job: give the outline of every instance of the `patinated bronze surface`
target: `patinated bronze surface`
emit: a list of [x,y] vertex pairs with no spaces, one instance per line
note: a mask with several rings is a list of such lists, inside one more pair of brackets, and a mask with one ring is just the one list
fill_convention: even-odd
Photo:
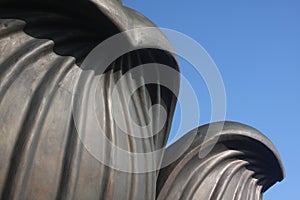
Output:
[[[222,131],[216,131],[213,137],[219,137],[218,142],[207,156],[201,159],[198,156],[200,148],[209,148],[211,144],[202,137],[208,125],[200,127],[189,133],[158,156],[149,159],[146,167],[154,164],[164,167],[160,170],[147,170],[143,173],[134,173],[135,168],[143,167],[139,160],[131,159],[129,163],[131,172],[119,170],[103,164],[89,153],[78,136],[73,112],[74,106],[80,110],[84,106],[86,95],[96,72],[86,72],[81,67],[81,63],[94,47],[106,39],[118,33],[138,27],[156,26],[140,14],[122,5],[121,1],[109,0],[0,0],[0,184],[0,196],[2,200],[19,199],[173,199],[261,199],[263,193],[276,182],[283,180],[284,174],[280,158],[273,144],[255,129],[238,123],[226,122]],[[150,116],[155,120],[151,128],[157,127],[162,114],[156,110],[149,110],[150,105],[161,104],[167,112],[167,121],[159,132],[154,135],[146,131],[146,138],[137,138],[127,134],[122,134],[111,115],[112,109],[111,100],[112,96],[111,89],[125,72],[141,64],[154,63],[163,64],[180,71],[175,57],[166,51],[154,47],[164,46],[170,43],[157,28],[157,32],[130,35],[125,39],[138,50],[124,54],[112,63],[101,76],[101,80],[97,92],[99,105],[103,105],[104,112],[100,113],[100,124],[110,142],[126,151],[134,153],[143,153],[152,152],[165,147],[176,103],[176,94],[159,85],[159,74],[156,82],[139,88],[132,98],[132,108],[128,111],[123,111],[119,113],[128,129],[134,128],[128,123],[129,118],[133,118],[140,124],[147,124]],[[121,159],[104,140],[99,147],[106,161]],[[121,93],[135,86],[136,81],[130,79],[122,87]],[[78,112],[77,118],[88,124],[89,120],[83,112]],[[179,77],[172,77],[174,86],[179,89]],[[171,159],[175,160],[169,165],[163,165]],[[142,74],[138,79],[145,80]],[[126,106],[120,98],[120,104]],[[76,95],[79,90],[81,95]]]

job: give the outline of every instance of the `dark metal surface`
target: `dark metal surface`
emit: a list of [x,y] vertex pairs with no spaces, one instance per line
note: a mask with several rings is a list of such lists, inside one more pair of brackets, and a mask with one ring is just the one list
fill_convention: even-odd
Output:
[[[201,199],[232,199],[232,195],[239,199],[254,199],[278,180],[282,179],[280,160],[276,151],[270,142],[252,129],[235,124],[226,126],[226,130],[233,126],[232,134],[221,134],[225,139],[219,142],[214,151],[205,159],[217,163],[210,168],[206,168],[207,162],[199,160],[187,165],[180,164],[189,160],[186,156],[200,145],[201,131],[199,131],[194,143],[180,159],[161,171],[158,180],[156,171],[141,174],[122,172],[111,168],[96,160],[85,148],[78,137],[72,113],[73,104],[81,105],[85,97],[77,98],[71,95],[70,90],[88,91],[94,73],[83,74],[80,65],[87,54],[98,44],[114,34],[137,27],[155,26],[140,14],[121,5],[120,1],[114,0],[25,0],[0,0],[0,175],[0,198],[4,200],[9,199],[145,199],[166,198],[185,199],[189,197]],[[176,101],[175,95],[157,83],[140,88],[133,99],[133,107],[130,113],[120,112],[125,122],[133,117],[143,124],[147,124],[147,114],[154,116],[156,126],[162,114],[154,111],[150,114],[148,109],[151,104],[162,104],[167,111],[167,123],[158,134],[142,140],[123,134],[118,134],[117,127],[111,115],[111,89],[123,73],[138,65],[148,63],[161,63],[178,70],[178,66],[174,57],[167,52],[152,48],[169,46],[168,40],[158,29],[155,33],[141,35],[137,33],[127,38],[130,43],[140,49],[122,56],[111,65],[106,72],[101,75],[103,78],[98,90],[99,104],[104,105],[105,112],[101,122],[110,141],[128,152],[152,152],[166,145]],[[222,187],[217,184],[227,182],[234,185],[228,180],[227,176],[237,183],[239,190],[231,195],[234,186]],[[107,159],[117,159],[117,155],[111,153],[104,141],[101,147]],[[130,79],[123,87],[125,91],[134,86],[135,82]],[[179,77],[173,77],[174,85],[179,89]],[[248,186],[250,192],[257,191],[254,196],[244,192]],[[137,160],[131,160],[134,166],[139,164]],[[176,144],[185,143],[185,138]],[[208,175],[203,174],[205,170],[209,170]],[[174,153],[171,147],[167,152]],[[241,147],[238,142],[244,142]],[[234,175],[234,171],[241,171]],[[202,181],[205,187],[201,186]]]
[[[54,1],[46,2],[41,8],[37,4],[19,9],[18,2],[9,1],[9,5],[1,7],[0,50],[1,54],[0,61],[1,70],[0,111],[1,115],[0,124],[1,129],[0,150],[0,192],[2,199],[121,199],[154,199],[155,195],[156,172],[140,174],[133,174],[117,171],[105,166],[90,155],[79,139],[76,131],[72,114],[72,102],[78,103],[82,100],[69,95],[69,91],[77,88],[88,92],[93,74],[82,74],[79,65],[87,54],[99,43],[108,37],[122,30],[141,24],[137,19],[134,12],[124,9],[117,3],[113,1],[100,1],[93,3],[91,8],[87,7],[80,15],[72,12],[67,12],[70,6],[66,7],[66,12],[53,12]],[[126,135],[114,135],[115,124],[109,115],[111,108],[109,102],[111,89],[119,76],[131,67],[139,64],[153,62],[160,62],[177,68],[176,62],[168,54],[155,50],[139,50],[123,56],[111,66],[103,76],[103,85],[99,88],[99,92],[102,97],[99,103],[104,104],[107,114],[102,122],[106,130],[107,137],[118,146],[133,152],[152,151],[165,145],[170,127],[170,120],[165,127],[159,134],[148,139],[136,139]],[[172,94],[159,86],[154,85],[149,88],[152,92],[150,96],[158,103],[162,100],[170,114],[170,119],[175,105],[175,100]],[[140,99],[135,99],[136,107],[130,113],[123,113],[124,120],[134,117],[142,121],[146,120],[140,110],[148,110],[147,102],[151,102],[149,96],[144,96],[145,87],[139,90]],[[103,144],[103,150],[110,159],[116,159]],[[78,1],[78,8],[74,0],[74,12],[79,11],[81,1]],[[109,15],[113,20],[105,15],[113,10],[116,15]],[[135,82],[129,82],[124,88],[130,88]],[[158,121],[160,113],[152,113]],[[139,37],[131,39],[138,42]],[[45,9],[46,4],[52,5]],[[81,86],[76,86],[80,80]],[[125,14],[133,17],[124,17]],[[157,38],[163,40],[163,36]],[[173,80],[177,84],[179,80]]]
[[[203,140],[208,128],[208,124],[192,131],[168,148],[165,154],[164,163],[176,155],[181,151],[185,151],[177,160],[170,165],[160,170],[159,175],[157,189],[157,199],[207,199],[211,200],[220,199],[241,199],[258,200],[262,199],[262,194],[271,186],[284,178],[284,173],[281,161],[277,151],[271,142],[258,131],[248,126],[238,123],[230,122],[226,122],[222,131],[220,132],[215,131],[215,134],[207,140]],[[209,148],[212,140],[217,137],[218,141],[208,155],[203,158],[199,158],[199,152],[200,148]],[[217,122],[211,127],[218,126]],[[192,140],[192,145],[188,142]]]

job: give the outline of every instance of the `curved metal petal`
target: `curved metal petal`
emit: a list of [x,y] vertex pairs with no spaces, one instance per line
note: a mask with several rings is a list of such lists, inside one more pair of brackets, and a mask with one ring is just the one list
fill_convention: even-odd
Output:
[[[159,174],[157,192],[157,199],[207,199],[211,200],[222,199],[253,199],[258,200],[262,199],[262,193],[278,181],[282,180],[284,176],[283,167],[278,152],[272,143],[258,131],[248,126],[239,123],[229,122],[225,122],[223,130],[214,134],[209,140],[203,140],[209,125],[202,126],[192,131],[168,148],[164,156],[163,162],[168,162],[175,155],[181,155],[176,161],[161,170]],[[208,155],[203,158],[199,158],[199,149],[204,150],[212,145],[210,141],[214,139],[218,137],[218,141]],[[211,128],[218,127],[220,123],[210,124]],[[190,143],[191,139],[194,142]]]

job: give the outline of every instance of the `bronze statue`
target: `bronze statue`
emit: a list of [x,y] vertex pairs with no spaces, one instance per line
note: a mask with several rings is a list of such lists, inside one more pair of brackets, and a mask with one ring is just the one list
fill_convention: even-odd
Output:
[[[278,152],[270,141],[255,129],[238,123],[230,122],[211,124],[212,130],[222,123],[223,129],[217,130],[210,139],[219,138],[212,148],[210,141],[203,138],[208,125],[197,128],[166,149],[165,148],[176,103],[176,94],[159,84],[159,77],[156,83],[148,84],[138,88],[131,100],[130,109],[121,110],[117,115],[123,119],[124,126],[129,130],[134,129],[128,121],[132,118],[141,126],[149,124],[149,117],[154,121],[149,128],[156,129],[163,114],[158,110],[148,108],[155,104],[160,104],[166,111],[166,121],[155,136],[145,130],[145,137],[136,137],[122,132],[111,115],[113,109],[112,100],[112,88],[125,73],[139,65],[155,63],[166,65],[179,72],[179,67],[175,56],[169,52],[155,47],[169,43],[166,37],[158,30],[152,34],[132,34],[123,40],[136,48],[114,60],[103,72],[92,69],[83,69],[82,64],[86,56],[101,42],[118,33],[138,27],[154,27],[155,25],[140,14],[122,5],[119,0],[0,0],[0,183],[0,196],[2,200],[19,199],[127,199],[241,199],[261,199],[264,192],[275,183],[282,180],[284,176],[283,168]],[[107,141],[100,141],[99,151],[106,163],[101,162],[91,154],[82,142],[77,125],[84,127],[90,124],[89,116],[84,110],[88,93],[91,88],[95,74],[100,76],[96,91],[96,99],[103,112],[96,112]],[[142,162],[134,157],[127,159],[125,163],[129,171],[121,170],[117,167],[111,167],[108,163],[124,159],[112,149],[111,144],[127,152],[141,154],[140,160],[148,153],[164,149],[155,156],[149,156]],[[126,107],[122,95],[137,83],[135,79],[130,79],[121,86],[119,104]],[[200,149],[213,148],[203,159],[198,156]],[[174,87],[179,89],[179,77],[175,76],[171,78]],[[145,72],[141,71],[138,81],[143,82]],[[134,171],[152,166],[154,170]],[[154,66],[151,70],[159,75]]]

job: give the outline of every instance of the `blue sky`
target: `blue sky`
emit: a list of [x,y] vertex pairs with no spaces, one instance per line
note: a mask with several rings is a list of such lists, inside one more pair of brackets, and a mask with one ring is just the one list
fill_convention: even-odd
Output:
[[[256,128],[270,138],[277,148],[282,158],[287,175],[284,181],[273,186],[264,196],[265,200],[297,199],[300,195],[299,181],[300,177],[300,161],[299,156],[300,150],[300,135],[299,131],[300,119],[300,13],[300,0],[259,0],[243,1],[239,0],[216,1],[212,0],[208,1],[198,0],[185,1],[173,0],[124,0],[124,4],[139,11],[161,27],[177,30],[193,38],[205,48],[217,65],[223,78],[227,97],[227,120],[242,122]],[[202,80],[190,71],[187,63],[183,62],[181,68],[185,76],[190,78],[191,83],[200,96],[201,119],[199,125],[209,123],[210,113],[209,108],[210,104],[209,95]],[[175,123],[179,116],[177,111]]]

